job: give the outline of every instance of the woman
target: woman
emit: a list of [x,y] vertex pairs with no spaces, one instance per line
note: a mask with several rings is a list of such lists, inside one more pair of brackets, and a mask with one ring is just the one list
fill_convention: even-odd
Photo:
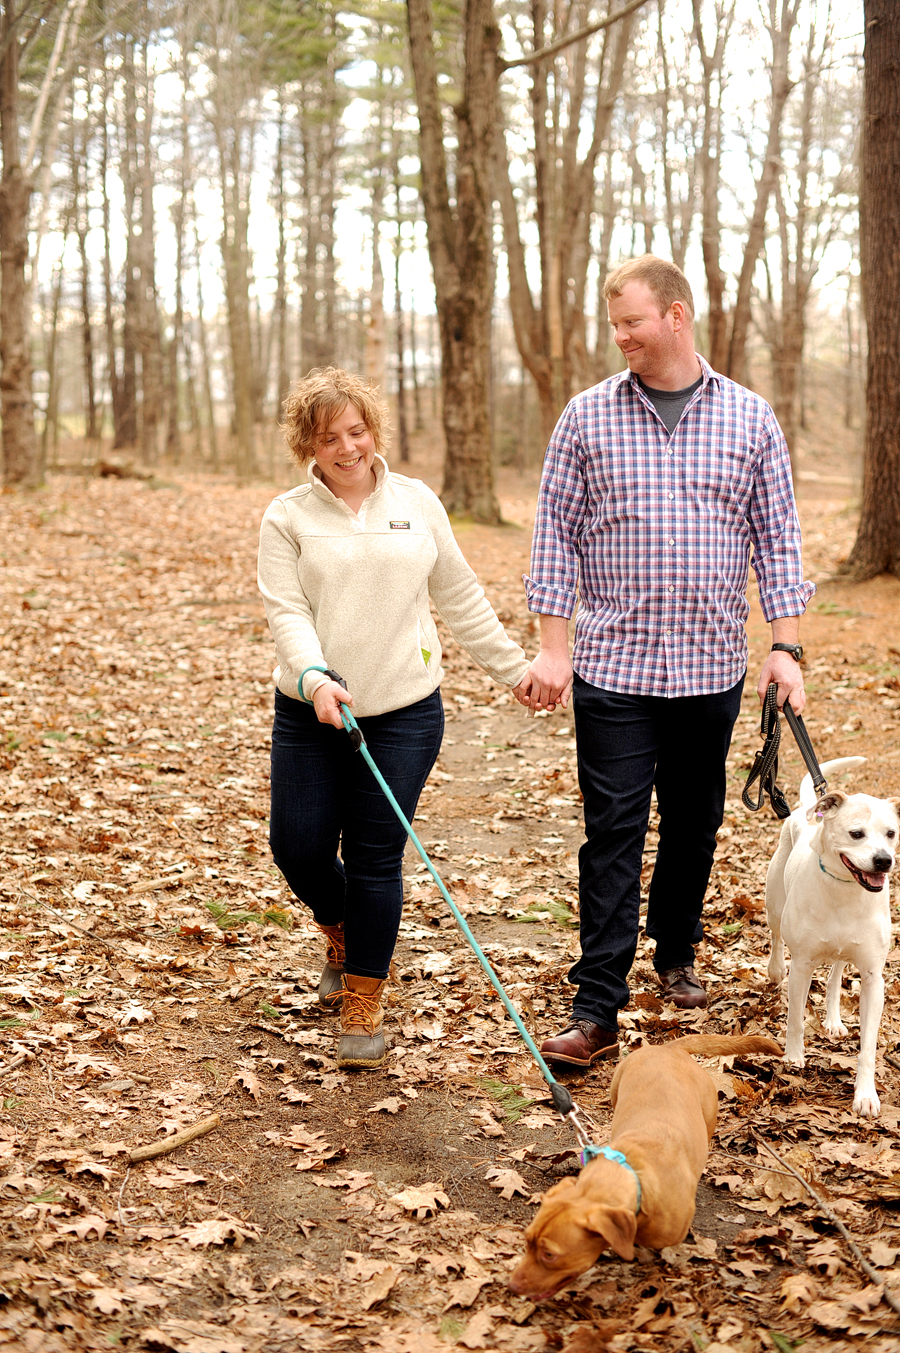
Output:
[[355,753],[341,720],[341,704],[351,705],[373,758],[409,821],[439,751],[443,730],[441,648],[429,604],[432,600],[456,639],[494,679],[516,688],[529,670],[523,650],[508,638],[457,544],[441,502],[424,483],[390,471],[383,455],[388,411],[375,389],[358,377],[335,367],[313,371],[296,385],[285,402],[282,434],[309,481],[277,497],[265,513],[260,537],[259,580],[277,656],[272,758],[270,842],[275,862],[326,938],[326,960],[319,989],[320,1004],[341,1014],[338,1066],[377,1067],[384,1059],[382,995],[401,921],[405,832],[362,757]]

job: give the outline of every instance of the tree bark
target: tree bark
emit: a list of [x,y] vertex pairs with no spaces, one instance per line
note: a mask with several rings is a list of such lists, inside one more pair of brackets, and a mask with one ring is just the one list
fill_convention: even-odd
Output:
[[[785,105],[793,87],[788,70],[792,34],[801,0],[769,0],[772,52],[770,123],[763,163],[757,186],[756,200],[749,227],[733,314],[726,375],[737,381],[746,381],[746,346],[751,317],[750,305],[753,274],[765,237],[766,215],[771,194],[781,169],[781,126]],[[780,18],[776,15],[779,4],[781,8]]]
[[34,487],[40,480],[32,388],[32,370],[27,302],[28,219],[33,186],[20,161],[19,79],[19,38],[15,28],[17,9],[15,0],[4,0],[2,7],[2,54],[0,58],[0,142],[3,164],[0,186],[0,302],[2,306],[2,327],[0,331],[0,415],[2,422],[3,479],[8,486]]
[[900,214],[897,209],[900,187],[900,25],[894,0],[864,0],[865,30],[865,71],[861,245],[861,257],[868,344],[863,499],[857,538],[846,565],[846,573],[859,582],[886,571],[900,577],[900,381],[896,359],[900,348]]
[[465,58],[462,97],[454,109],[457,134],[455,204],[451,200],[438,89],[430,0],[407,0],[411,56],[419,110],[421,183],[441,338],[443,419],[446,447],[442,500],[448,511],[493,524],[501,520],[494,485],[489,413],[490,365],[488,338],[492,298],[491,180],[496,117],[497,59],[500,35],[494,22],[490,0],[464,0],[463,17]]

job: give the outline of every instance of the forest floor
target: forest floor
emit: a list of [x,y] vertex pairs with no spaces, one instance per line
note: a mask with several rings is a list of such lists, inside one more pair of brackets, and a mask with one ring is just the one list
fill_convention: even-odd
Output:
[[[719,1086],[720,1122],[687,1242],[629,1263],[608,1256],[557,1298],[535,1307],[505,1286],[543,1190],[577,1165],[572,1131],[555,1116],[540,1078],[416,854],[407,852],[407,901],[387,1019],[390,1054],[378,1072],[350,1074],[335,1069],[335,1021],[315,1007],[321,948],[272,865],[267,848],[267,773],[273,655],[254,581],[257,522],[281,482],[247,486],[176,472],[145,482],[57,474],[43,491],[0,498],[4,640],[0,663],[4,777],[0,789],[0,1348],[38,1353],[115,1347],[193,1353],[276,1353],[282,1350],[626,1350],[756,1353],[758,1349],[898,1349],[900,1321],[881,1299],[885,1283],[900,1299],[900,950],[891,952],[877,1071],[882,1117],[859,1122],[850,1111],[858,1031],[858,983],[844,979],[845,1043],[823,1035],[824,970],[813,981],[803,1073],[766,1060],[705,1063]],[[415,820],[422,839],[512,997],[539,1038],[561,1027],[569,1006],[565,973],[577,953],[576,870],[581,821],[571,713],[529,718],[448,640],[446,670],[447,739]],[[848,783],[883,796],[900,790],[900,581],[883,577],[858,587],[831,578],[854,539],[853,476],[827,447],[798,474],[808,571],[820,586],[801,629],[807,651],[808,727],[820,759],[861,752],[870,760]],[[697,964],[711,993],[709,1011],[678,1014],[657,999],[649,947],[642,937],[621,1029],[623,1048],[690,1030],[784,1035],[784,1006],[765,980],[764,874],[779,834],[772,810],[748,813],[739,795],[759,739],[757,698],[748,688],[731,755],[729,793]],[[532,653],[536,633],[522,598],[536,483],[502,471],[503,528],[458,525],[459,540],[510,631]],[[879,1279],[865,1278],[834,1226],[763,1143],[808,1179],[857,1241]],[[607,1132],[610,1066],[571,1081],[577,1103]],[[128,1153],[215,1115],[217,1127],[171,1154],[135,1163]],[[804,767],[787,733],[780,780],[793,800]],[[751,671],[758,671],[769,641],[756,603],[750,623]],[[414,455],[411,471],[436,482],[436,465]],[[651,825],[644,866],[648,878],[658,838]]]

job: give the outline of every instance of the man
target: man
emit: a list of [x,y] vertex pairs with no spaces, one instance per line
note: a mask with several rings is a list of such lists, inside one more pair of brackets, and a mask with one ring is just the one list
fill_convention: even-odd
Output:
[[[565,707],[572,692],[586,838],[579,855],[581,956],[568,975],[577,988],[570,1025],[542,1045],[542,1055],[555,1063],[583,1068],[617,1053],[617,1014],[630,997],[627,982],[638,939],[641,859],[654,786],[660,818],[659,848],[649,891],[646,931],[656,942],[654,960],[663,998],[685,1009],[706,1005],[706,993],[694,970],[695,946],[702,937],[701,910],[724,808],[727,755],[747,667],[746,587],[751,549],[763,613],[771,624],[773,646],[758,680],[760,698],[775,680],[780,708],[787,699],[798,714],[805,705],[797,622],[815,588],[802,577],[799,532],[787,447],[771,408],[757,395],[716,373],[693,351],[693,295],[682,271],[666,261],[647,254],[617,267],[604,284],[609,320],[629,369],[573,398],[558,422],[545,458],[526,593],[530,610],[540,615],[541,649],[522,688],[533,708]],[[572,668],[567,624],[579,600]]]

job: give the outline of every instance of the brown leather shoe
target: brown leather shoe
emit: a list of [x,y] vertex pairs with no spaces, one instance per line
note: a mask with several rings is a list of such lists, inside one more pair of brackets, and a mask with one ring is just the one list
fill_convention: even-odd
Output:
[[708,1005],[706,991],[695,974],[693,965],[685,965],[658,972],[657,976],[662,988],[662,999],[673,1003],[683,1009],[704,1008]]
[[561,1034],[545,1041],[540,1048],[541,1055],[549,1061],[579,1067],[588,1067],[598,1060],[617,1058],[619,1050],[617,1034],[585,1019],[573,1019]]

